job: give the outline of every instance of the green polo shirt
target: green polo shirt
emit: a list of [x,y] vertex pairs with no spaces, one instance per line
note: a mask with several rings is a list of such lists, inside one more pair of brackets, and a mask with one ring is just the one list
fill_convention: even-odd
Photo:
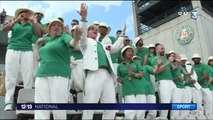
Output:
[[[185,86],[191,87],[195,87],[193,81],[192,83],[192,79],[191,76],[188,76],[184,75],[183,80],[186,81],[190,81],[187,83],[185,83]],[[186,66],[180,66],[186,71],[187,71]]]
[[136,50],[136,55],[140,57],[141,61],[141,63],[142,65],[144,61],[144,57],[149,55],[149,51],[148,48],[142,47],[141,50],[136,49],[138,50]]
[[98,66],[101,67],[107,67],[109,71],[110,67],[110,66],[105,52],[103,47],[100,42],[97,42],[97,47],[98,61]]
[[151,65],[152,59],[156,56],[154,55],[150,55],[148,56],[147,65],[152,66],[152,63]]
[[[109,54],[111,55],[111,59],[113,63],[117,63],[118,55],[118,53],[112,53],[114,54]],[[109,36],[110,39],[113,45],[116,41],[116,38],[112,36]]]
[[33,27],[32,23],[28,23],[24,25],[23,25],[18,22],[19,23],[17,23],[11,28],[12,34],[10,41],[9,41],[7,49],[11,49],[19,51],[32,51],[32,37],[34,34]]
[[183,79],[181,80],[176,80],[174,81],[176,85],[177,88],[184,88],[184,80],[182,76],[182,74],[184,70],[180,65],[177,70],[171,70],[172,75],[173,79],[178,79],[176,78],[180,77]]
[[154,73],[153,72],[153,68],[151,66],[145,65],[146,66],[142,66],[142,68],[141,68],[143,72],[142,83],[143,81],[143,86],[145,90],[145,94],[148,95],[155,95],[155,90],[151,81],[150,74]]
[[[35,42],[40,38],[38,37],[34,35],[33,34],[32,41],[33,43],[37,43]],[[44,28],[46,26],[42,24],[43,23],[38,23],[40,27]]]
[[[118,77],[121,77],[122,79],[122,96],[125,96],[135,94],[145,94],[145,89],[142,87],[140,87],[144,85],[143,84],[142,80],[129,75],[128,71],[127,70],[127,65],[124,61],[118,65],[117,72]],[[135,61],[131,60],[133,61],[130,61],[129,65],[131,66],[133,72],[138,73],[140,70],[141,72],[141,65]],[[131,80],[128,79],[131,78]]]
[[208,79],[206,79],[202,82],[199,81],[203,75],[204,74],[208,74],[209,70],[208,72],[208,66],[206,64],[200,63],[200,64],[196,66],[194,65],[192,65],[198,77],[198,82],[201,86],[203,88],[208,88]]
[[69,44],[69,43],[72,38],[70,35],[61,33],[62,34],[53,39],[52,39],[39,49],[39,55],[41,59],[39,67],[36,72],[36,77],[42,77],[55,76],[59,76],[69,78],[71,77],[70,59],[71,53],[71,48]]
[[[173,79],[170,66],[168,64],[165,69],[164,68],[164,72],[163,70],[162,72],[155,75],[155,79],[158,80],[173,80]],[[153,67],[156,65],[157,65],[157,61],[159,58],[159,56],[155,56],[155,58],[154,56],[151,63]],[[168,60],[167,60],[166,56],[163,56],[162,64],[161,65],[165,64]]]
[[[208,65],[210,66],[208,66],[209,70],[209,78],[213,78],[213,66]],[[212,90],[213,90],[213,82],[209,85],[209,89]]]
[[81,51],[72,50],[72,56],[76,59],[74,60],[83,59],[83,55]]

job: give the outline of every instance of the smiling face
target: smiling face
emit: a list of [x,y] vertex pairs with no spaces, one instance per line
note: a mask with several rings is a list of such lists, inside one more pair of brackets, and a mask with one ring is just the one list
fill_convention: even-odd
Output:
[[28,20],[28,15],[29,17],[30,13],[29,11],[23,11],[18,14],[20,15],[21,15],[20,21],[21,20]]
[[107,28],[104,26],[99,26],[99,32],[101,36],[105,36],[108,32],[108,28]]
[[123,53],[123,57],[126,59],[132,59],[133,55],[134,57],[134,52],[132,48],[127,48]]
[[97,27],[93,25],[94,26],[90,26],[88,29],[88,34],[87,32],[88,38],[96,39],[97,35],[98,35],[98,31]]
[[49,30],[50,32],[51,37],[52,36],[56,36],[60,35],[63,31],[62,27],[63,29],[63,27],[61,23],[57,21],[54,21],[50,26]]
[[157,47],[157,51],[155,51],[159,54],[157,55],[164,56],[165,52],[165,49],[163,45],[158,45]]

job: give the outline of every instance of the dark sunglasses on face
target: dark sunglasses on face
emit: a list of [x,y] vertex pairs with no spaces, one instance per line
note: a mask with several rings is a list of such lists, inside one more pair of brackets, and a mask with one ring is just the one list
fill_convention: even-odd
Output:
[[71,23],[71,25],[78,25],[75,23]]
[[130,42],[130,40],[128,39],[126,39],[123,41]]
[[43,14],[39,13],[36,13],[35,15],[43,17]]

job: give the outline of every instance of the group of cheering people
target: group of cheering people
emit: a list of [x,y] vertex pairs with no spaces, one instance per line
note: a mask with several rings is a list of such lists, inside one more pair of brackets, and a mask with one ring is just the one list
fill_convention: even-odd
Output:
[[[163,45],[159,43],[154,45],[150,44],[148,48],[143,47],[143,39],[139,37],[135,37],[134,44],[125,34],[126,25],[122,30],[117,32],[118,36],[114,37],[109,36],[110,28],[106,23],[93,23],[87,27],[87,7],[85,3],[82,3],[78,12],[81,17],[79,26],[77,20],[72,21],[73,26],[71,32],[64,23],[62,18],[53,19],[44,25],[40,22],[44,15],[43,13],[38,11],[34,12],[32,10],[24,8],[17,9],[15,13],[15,19],[4,26],[3,31],[12,31],[12,35],[7,48],[5,67],[6,73],[6,78],[5,83],[6,87],[5,104],[5,111],[12,111],[13,97],[17,79],[19,72],[21,73],[23,80],[24,88],[32,89],[35,86],[35,103],[68,103],[69,99],[69,92],[71,88],[78,92],[83,90],[84,96],[83,95],[84,103],[114,103],[118,102],[123,103],[156,103],[156,97],[155,93],[157,90],[160,103],[197,103],[197,110],[191,111],[182,111],[172,110],[169,117],[171,119],[201,119],[205,118],[209,119],[213,118],[213,90],[213,85],[212,81],[213,75],[213,55],[208,58],[208,65],[200,62],[201,58],[199,54],[194,54],[192,57],[193,65],[190,64],[186,55],[176,53],[172,51],[165,55],[165,49]],[[160,116],[156,118],[157,114],[157,110],[150,110],[146,116],[146,110],[124,110],[125,119],[168,119],[168,110],[160,110]],[[35,119],[50,119],[50,110],[35,110]],[[67,115],[66,110],[52,110],[54,119],[66,119]],[[103,113],[103,119],[114,119],[117,110],[105,110]],[[83,110],[83,114],[82,119],[93,119],[94,110]],[[116,93],[118,93],[121,101],[116,101]]]

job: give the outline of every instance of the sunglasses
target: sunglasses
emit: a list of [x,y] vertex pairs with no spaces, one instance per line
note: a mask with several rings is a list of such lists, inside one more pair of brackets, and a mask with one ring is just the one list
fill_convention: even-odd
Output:
[[73,26],[78,24],[74,23],[71,23],[72,26],[73,24]]
[[130,40],[128,39],[126,39],[123,41],[130,42]]
[[40,13],[36,13],[35,15],[43,17],[44,15]]

